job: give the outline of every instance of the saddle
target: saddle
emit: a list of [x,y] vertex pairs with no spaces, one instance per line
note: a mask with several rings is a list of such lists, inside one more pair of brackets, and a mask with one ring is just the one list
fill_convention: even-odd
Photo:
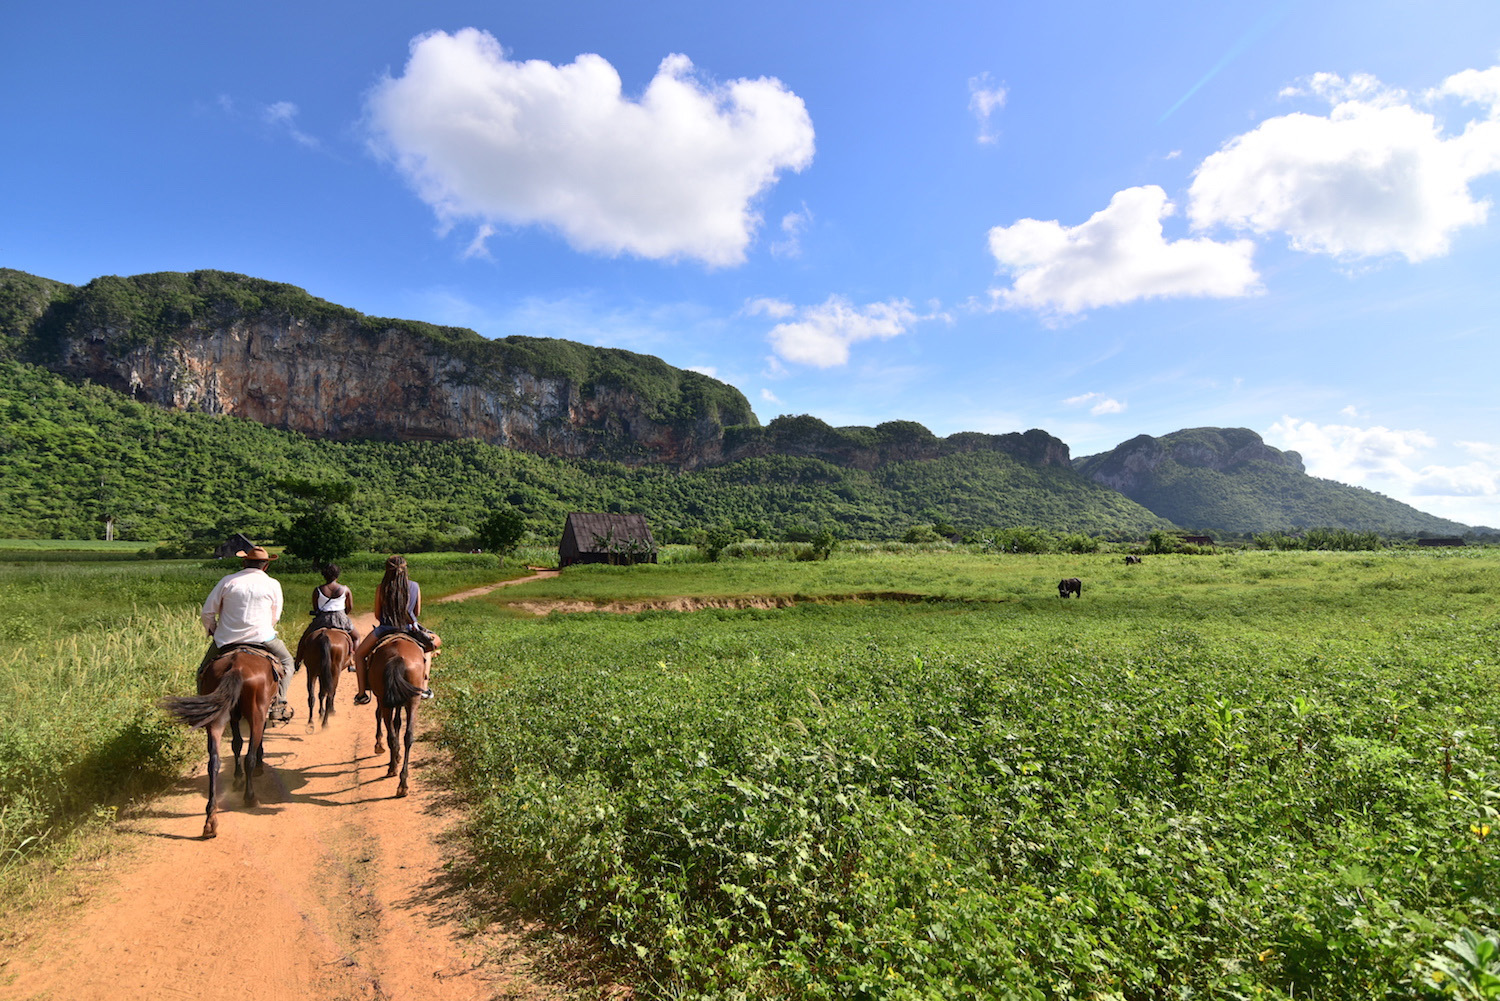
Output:
[[416,643],[425,653],[430,654],[434,652],[434,647],[429,636],[414,630],[395,630],[380,637],[370,650],[371,654],[396,637],[401,636],[407,637]]

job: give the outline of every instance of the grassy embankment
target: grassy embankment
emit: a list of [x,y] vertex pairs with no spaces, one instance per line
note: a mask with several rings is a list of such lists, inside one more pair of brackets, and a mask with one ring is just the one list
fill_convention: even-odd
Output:
[[[139,796],[163,788],[203,753],[202,737],[166,721],[153,705],[161,695],[193,691],[193,674],[205,644],[196,611],[218,577],[238,567],[238,560],[219,565],[192,561],[97,561],[88,558],[108,554],[108,544],[95,543],[85,552],[65,552],[9,541],[0,547],[0,736],[0,901],[17,902],[44,883],[47,866],[68,859],[76,836]],[[411,556],[413,572],[429,599],[526,572],[497,569],[494,557],[436,553]],[[307,598],[320,576],[275,568],[288,601],[279,632],[293,646],[303,627]],[[357,610],[369,610],[384,556],[364,554],[349,561],[344,579],[355,590]]]
[[[1460,929],[1494,926],[1500,898],[1497,743],[1500,557],[1474,552],[1161,557],[1127,569],[1116,557],[840,556],[826,563],[753,562],[571,571],[445,611],[445,729],[477,805],[476,841],[488,885],[555,922],[593,934],[637,968],[646,997],[930,998],[1409,997],[1436,990],[1425,959]],[[933,601],[810,602],[790,609],[527,618],[505,607],[535,597],[618,600],[690,594],[846,595],[878,590],[930,594]],[[1083,577],[1083,600],[1058,600],[1057,578]]]

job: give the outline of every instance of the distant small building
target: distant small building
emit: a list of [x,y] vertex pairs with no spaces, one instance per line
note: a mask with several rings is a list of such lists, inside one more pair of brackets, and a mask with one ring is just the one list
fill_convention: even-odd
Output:
[[603,563],[619,565],[657,562],[657,545],[644,516],[640,514],[589,513],[576,512],[568,514],[559,547],[559,566],[564,567],[581,563]]
[[1448,537],[1446,538],[1422,538],[1417,540],[1418,546],[1425,547],[1461,547],[1465,545],[1463,538],[1453,537]]
[[1190,535],[1183,537],[1183,542],[1187,544],[1203,546],[1214,546],[1214,541],[1211,537]]
[[256,545],[241,533],[236,533],[214,550],[214,557],[218,559],[235,557],[240,551],[247,551]]

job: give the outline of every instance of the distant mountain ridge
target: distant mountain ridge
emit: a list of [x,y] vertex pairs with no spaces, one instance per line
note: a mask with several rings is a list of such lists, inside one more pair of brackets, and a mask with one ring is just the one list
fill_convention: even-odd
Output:
[[769,454],[811,455],[868,469],[883,462],[978,450],[996,451],[1029,462],[1068,467],[1068,446],[1039,430],[1015,435],[966,435],[947,445],[919,425],[901,421],[875,428],[833,429],[812,417],[794,418],[763,430],[744,395],[730,385],[650,356],[556,339],[514,335],[492,340],[467,329],[368,316],[317,298],[294,286],[218,271],[101,277],[77,287],[9,269],[0,269],[0,356],[38,364],[78,381],[86,379],[165,407],[239,416],[269,426],[331,439],[452,440],[471,438],[540,455],[698,468]]
[[77,382],[91,382],[169,409],[227,415],[329,441],[449,441],[471,439],[552,459],[616,461],[635,468],[791,470],[782,460],[815,461],[850,470],[921,479],[922,464],[941,464],[928,507],[964,522],[958,500],[992,515],[1002,510],[964,486],[961,470],[999,489],[995,463],[968,464],[965,456],[989,456],[1047,473],[1026,489],[1054,490],[1057,502],[1029,509],[1054,512],[1038,523],[1075,524],[1061,498],[1095,497],[1102,486],[1134,502],[1091,524],[1143,525],[1143,515],[1199,531],[1242,533],[1322,526],[1393,534],[1462,534],[1466,528],[1373,492],[1308,476],[1297,453],[1278,451],[1248,429],[1197,428],[1155,438],[1143,434],[1102,454],[1072,459],[1067,443],[1040,429],[1004,434],[959,433],[940,439],[919,423],[896,420],[871,427],[833,427],[809,415],[779,417],[762,427],[738,388],[633,352],[518,334],[493,340],[466,329],[371,317],[317,298],[294,286],[218,271],[102,277],[78,287],[0,268],[0,359],[39,365]]
[[1158,437],[1139,435],[1106,452],[1073,459],[1074,468],[1089,479],[1115,489],[1163,518],[1183,527],[1211,532],[1256,533],[1304,527],[1342,528],[1391,535],[1442,534],[1461,535],[1469,526],[1429,514],[1373,491],[1307,475],[1300,454],[1268,446],[1256,432],[1242,428],[1193,428]]

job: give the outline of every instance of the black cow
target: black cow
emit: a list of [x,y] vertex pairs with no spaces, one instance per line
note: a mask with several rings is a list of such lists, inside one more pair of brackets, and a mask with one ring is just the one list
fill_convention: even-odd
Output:
[[1081,580],[1077,578],[1070,578],[1060,580],[1058,587],[1059,598],[1066,598],[1071,595],[1081,598],[1082,588]]
[[1129,565],[1142,564],[1142,558],[1138,555],[1125,555],[1125,563]]

